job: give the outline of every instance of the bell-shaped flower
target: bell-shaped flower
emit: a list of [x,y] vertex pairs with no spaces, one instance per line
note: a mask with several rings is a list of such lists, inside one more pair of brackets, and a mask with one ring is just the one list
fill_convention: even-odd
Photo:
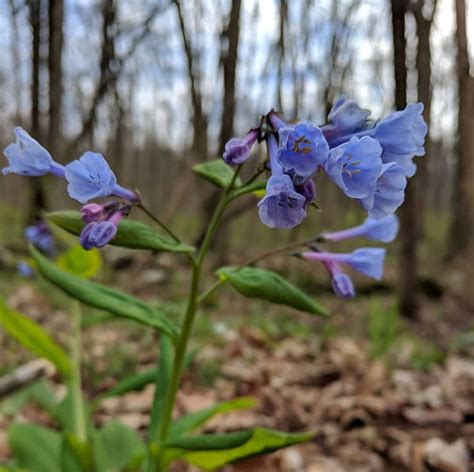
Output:
[[82,155],[79,159],[74,161],[67,165],[65,174],[68,182],[68,192],[71,198],[75,199],[84,204],[91,199],[113,195],[117,196],[129,201],[133,201],[138,199],[137,195],[117,184],[117,180],[115,175],[104,158],[101,154],[88,151]]
[[393,162],[387,164],[383,164],[381,174],[377,180],[372,192],[366,197],[361,200],[362,205],[368,212],[369,217],[379,220],[390,214],[393,214],[400,206],[403,202],[405,197],[405,190],[407,181],[404,170],[397,164]]
[[391,242],[396,238],[399,228],[399,222],[397,217],[393,213],[379,220],[368,218],[360,225],[347,229],[335,232],[323,233],[322,238],[325,240],[335,242],[359,237],[363,237],[372,240],[387,243]]
[[3,152],[9,162],[9,166],[2,169],[3,176],[10,173],[25,176],[43,176],[50,173],[60,177],[64,177],[64,167],[54,161],[50,153],[33,138],[21,127],[15,127],[16,141],[5,148]]
[[292,177],[296,183],[300,184],[314,176],[320,166],[324,166],[328,157],[329,147],[323,135],[322,130],[309,122],[301,122],[293,126],[288,126],[282,127],[278,130],[279,136],[279,148],[277,159],[284,172]]
[[80,243],[84,249],[89,250],[95,247],[98,248],[102,248],[107,244],[115,237],[117,230],[117,226],[111,221],[107,220],[105,221],[89,223],[83,230],[80,235]]
[[413,176],[416,171],[416,166],[411,159],[415,156],[423,156],[425,152],[424,144],[428,129],[422,114],[424,108],[422,103],[415,103],[407,105],[404,110],[394,112],[378,123],[373,132],[373,137],[378,140],[383,149],[382,159],[384,163],[395,162],[399,164],[404,170],[407,177]]
[[306,216],[306,212],[305,208],[306,202],[306,198],[295,190],[292,180],[288,175],[283,174],[270,176],[266,186],[266,193],[263,199],[259,201],[258,205],[260,218],[263,224],[271,228],[292,228],[298,225]]
[[240,138],[232,138],[226,143],[223,155],[223,158],[226,163],[233,166],[243,164],[250,156],[251,149],[254,144],[257,140],[258,136],[258,130],[252,129],[246,136],[244,139]]
[[327,262],[322,262],[322,263],[331,276],[331,285],[334,292],[339,297],[347,299],[355,297],[355,291],[352,280],[349,275],[348,275],[342,271],[339,265],[333,262]]
[[340,264],[345,264],[357,271],[369,277],[379,280],[383,277],[383,269],[385,254],[385,249],[379,248],[359,248],[350,253],[346,253],[310,252],[305,252],[301,255],[306,259],[316,261]]
[[328,160],[325,165],[325,171],[335,184],[339,186],[348,197],[361,199],[369,195],[382,171],[382,161],[380,157],[382,149],[375,139],[368,137],[357,138],[353,136],[350,141],[335,148],[330,151]]
[[329,135],[333,136],[337,133],[346,133],[361,129],[365,123],[370,114],[370,111],[360,108],[356,102],[343,96],[340,96],[333,105],[328,115],[328,120],[332,123],[322,128],[322,129],[325,136]]
[[31,243],[40,250],[45,253],[50,254],[54,253],[55,249],[55,242],[49,227],[44,221],[40,221],[34,225],[26,227],[24,232],[26,240]]

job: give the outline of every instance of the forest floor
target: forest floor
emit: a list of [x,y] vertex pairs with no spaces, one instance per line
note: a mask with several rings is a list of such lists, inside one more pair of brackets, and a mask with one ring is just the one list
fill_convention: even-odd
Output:
[[[362,287],[358,298],[352,301],[337,300],[331,294],[324,279],[313,281],[297,273],[299,281],[306,288],[313,283],[313,294],[321,292],[320,301],[331,309],[332,317],[324,320],[260,302],[244,300],[226,288],[222,299],[212,298],[199,315],[192,347],[196,352],[192,367],[186,371],[174,414],[179,415],[242,395],[257,397],[256,408],[218,416],[205,426],[204,432],[232,431],[257,425],[289,431],[315,431],[312,442],[280,451],[265,458],[255,458],[227,467],[224,471],[353,472],[403,471],[426,472],[472,472],[474,468],[474,306],[448,285],[442,290],[429,280],[424,282],[420,317],[417,321],[400,319],[395,306],[393,290],[390,286]],[[130,373],[151,367],[157,358],[156,339],[149,331],[128,323],[108,322],[97,324],[96,313],[91,312],[89,326],[84,329],[83,379],[88,397],[93,398]],[[8,296],[10,305],[41,323],[60,343],[67,344],[69,327],[67,300],[43,281],[22,281],[8,276],[2,281],[0,293]],[[187,285],[187,278],[164,258],[154,267],[144,267],[135,262],[118,272],[117,283],[149,301],[158,293],[170,313],[181,313],[183,305],[181,294]],[[140,431],[145,431],[153,393],[151,385],[140,391],[104,401],[95,414],[95,421],[100,424],[115,418]],[[0,464],[10,455],[5,432],[12,421],[26,420],[51,425],[53,421],[33,403],[22,401],[18,392],[0,402]],[[0,331],[1,375],[32,358]],[[54,370],[48,370],[46,375],[59,395],[64,391]],[[176,464],[174,471],[195,470],[184,464]]]

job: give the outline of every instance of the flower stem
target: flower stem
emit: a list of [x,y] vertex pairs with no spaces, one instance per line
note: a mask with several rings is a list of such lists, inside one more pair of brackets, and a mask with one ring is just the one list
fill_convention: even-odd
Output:
[[86,426],[84,402],[81,384],[81,333],[82,313],[80,303],[77,301],[72,301],[72,316],[73,320],[72,325],[72,343],[71,350],[72,370],[70,383],[73,402],[74,431],[80,441],[86,441]]
[[231,181],[225,190],[215,210],[208,227],[203,241],[193,265],[191,286],[184,321],[181,330],[181,334],[176,345],[175,354],[171,379],[171,383],[164,407],[162,420],[159,435],[160,442],[165,441],[171,424],[173,408],[181,380],[184,368],[187,347],[192,330],[198,306],[199,285],[204,261],[216,232],[223,213],[230,200],[229,195],[234,185],[241,168],[240,165],[236,170]]
[[140,200],[138,204],[137,202],[137,207],[141,210],[148,216],[170,236],[176,243],[180,243],[181,241],[175,233],[163,222],[156,216],[154,215],[152,211],[145,206]]

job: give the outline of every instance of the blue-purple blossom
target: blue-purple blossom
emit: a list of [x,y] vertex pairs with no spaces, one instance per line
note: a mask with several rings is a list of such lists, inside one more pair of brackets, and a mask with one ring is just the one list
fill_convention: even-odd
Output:
[[21,127],[16,127],[14,131],[16,136],[16,141],[5,148],[3,152],[9,162],[9,166],[2,169],[3,176],[11,173],[24,176],[43,176],[49,173],[52,173],[57,176],[64,177],[64,167],[54,161],[50,153],[33,138]]
[[422,115],[424,107],[422,103],[408,104],[404,110],[394,112],[378,123],[375,128],[372,136],[378,140],[383,149],[382,159],[384,163],[395,162],[399,164],[404,170],[407,177],[413,176],[416,171],[416,166],[412,160],[413,156],[423,156],[425,153],[424,144],[428,129]]
[[20,261],[17,265],[17,270],[19,274],[23,277],[29,278],[33,276],[34,275],[34,271],[30,264],[24,261]]
[[117,231],[117,226],[111,221],[102,221],[100,222],[93,222],[86,225],[80,235],[80,243],[84,249],[89,250],[95,247],[97,248],[101,248],[108,244],[115,236]]
[[371,111],[362,109],[358,106],[356,102],[343,96],[340,96],[333,105],[327,117],[332,124],[324,127],[324,135],[328,132],[351,132],[361,128],[364,125]]
[[97,222],[104,219],[104,205],[94,203],[90,203],[82,206],[80,211],[82,219],[85,223]]
[[381,174],[377,180],[373,190],[369,195],[361,200],[362,205],[368,212],[369,217],[378,220],[386,216],[395,212],[403,202],[405,197],[405,190],[407,183],[405,172],[397,163],[392,162],[387,164],[383,164]]
[[306,198],[301,194],[296,192],[292,180],[288,175],[283,174],[281,175],[272,175],[269,179],[266,186],[266,193],[263,199],[259,201],[258,205],[260,218],[263,223],[270,228],[292,228],[299,224],[305,218],[306,214],[305,208],[306,202]]
[[114,195],[129,201],[137,200],[138,197],[132,192],[118,185],[116,177],[107,162],[101,154],[88,151],[82,155],[79,159],[74,161],[67,165],[65,175],[68,182],[68,192],[70,197],[84,203],[92,199]]
[[347,229],[335,232],[325,233],[322,236],[325,240],[334,242],[359,237],[363,237],[372,240],[387,243],[392,242],[395,238],[399,229],[399,222],[397,217],[393,213],[379,220],[368,218],[360,225]]
[[40,221],[34,225],[31,225],[25,228],[24,234],[27,241],[31,243],[36,247],[43,252],[50,254],[54,252],[55,248],[55,243],[49,227],[44,221]]
[[313,177],[320,166],[324,166],[328,157],[329,147],[323,135],[322,130],[309,122],[301,122],[293,126],[287,126],[279,128],[279,149],[277,157],[278,162],[282,167],[283,171],[292,177],[296,183],[300,184]]
[[314,182],[311,178],[300,185],[295,185],[295,191],[300,194],[305,198],[305,206],[309,205],[310,204],[314,201],[316,193],[316,187]]
[[338,146],[330,151],[328,160],[326,161],[325,170],[327,174],[335,184],[339,186],[348,197],[360,199],[366,197],[371,193],[376,182],[382,170],[382,161],[380,157],[382,149],[375,139],[368,137],[361,138],[353,137],[346,143]]
[[257,140],[258,136],[258,130],[252,129],[246,136],[244,139],[240,138],[233,138],[228,141],[225,146],[223,157],[224,161],[229,165],[239,165],[244,163],[250,156],[251,149],[253,145]]
[[347,299],[355,297],[355,291],[352,280],[349,275],[348,275],[342,271],[338,264],[331,262],[322,262],[322,263],[329,273],[331,277],[331,285],[334,292],[339,297]]
[[359,248],[350,253],[338,253],[316,252],[304,252],[301,256],[309,260],[324,262],[345,264],[350,266],[355,270],[369,277],[379,280],[383,277],[383,269],[385,254],[385,249],[379,248]]

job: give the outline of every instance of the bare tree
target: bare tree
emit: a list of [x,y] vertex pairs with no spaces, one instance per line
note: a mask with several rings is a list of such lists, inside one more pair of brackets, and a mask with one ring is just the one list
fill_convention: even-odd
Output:
[[464,253],[472,243],[472,232],[474,228],[474,121],[474,78],[470,73],[470,67],[467,34],[466,4],[464,0],[455,0],[456,12],[457,73],[458,77],[458,133],[457,148],[458,160],[454,187],[455,191],[454,196],[453,215],[450,245],[452,256]]

